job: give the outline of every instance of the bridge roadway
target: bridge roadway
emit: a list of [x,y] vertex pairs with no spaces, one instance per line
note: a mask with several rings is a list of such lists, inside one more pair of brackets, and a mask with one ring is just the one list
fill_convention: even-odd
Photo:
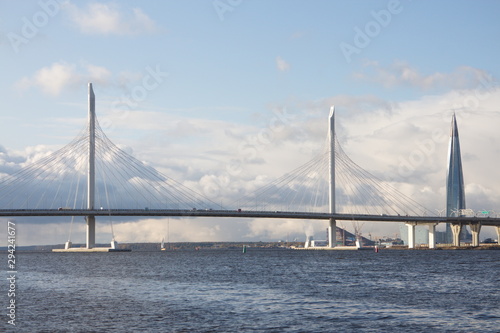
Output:
[[161,209],[100,209],[94,210],[80,209],[4,209],[0,211],[0,216],[7,217],[34,216],[124,216],[157,217],[161,216],[172,217],[225,217],[248,218],[312,219],[328,220],[331,219],[349,221],[397,222],[436,223],[459,223],[463,224],[476,223],[481,223],[481,225],[500,226],[500,218],[486,217],[449,217],[427,216],[389,215],[384,215],[352,214],[301,212],[269,211],[231,210],[197,210]]

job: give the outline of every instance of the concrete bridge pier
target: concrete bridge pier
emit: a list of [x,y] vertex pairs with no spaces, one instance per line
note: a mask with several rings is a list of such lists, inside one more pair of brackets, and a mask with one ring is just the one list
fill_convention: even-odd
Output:
[[472,246],[477,247],[480,245],[479,236],[479,235],[481,228],[481,223],[471,223],[470,226],[471,231],[472,235]]
[[429,234],[428,241],[428,245],[429,249],[435,249],[436,242],[435,239],[435,230],[437,223],[430,223],[429,225],[428,223]]
[[336,221],[335,219],[331,219],[329,220],[328,237],[328,244],[329,248],[333,248],[335,247],[337,242],[336,237]]
[[451,228],[453,236],[453,246],[455,246],[459,247],[460,245],[460,236],[462,228],[462,224],[460,223],[451,223]]
[[86,248],[89,249],[93,248],[95,245],[95,216],[88,216],[86,217],[87,227]]
[[413,222],[407,222],[406,224],[408,228],[408,248],[410,249],[414,249],[415,247],[415,227],[417,223]]
[[[417,222],[407,222],[406,224],[408,228],[408,248],[410,249],[414,249],[415,247],[415,227],[417,226]],[[438,223],[420,223],[428,226],[429,233],[428,242],[428,248],[431,249],[435,249],[436,247],[435,233],[435,229]]]
[[500,244],[500,226],[496,226],[495,229],[496,227],[497,238],[497,242],[499,246]]

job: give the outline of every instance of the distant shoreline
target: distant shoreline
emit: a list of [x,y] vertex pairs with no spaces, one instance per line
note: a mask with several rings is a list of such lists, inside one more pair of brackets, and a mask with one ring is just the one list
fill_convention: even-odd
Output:
[[[304,242],[174,242],[165,244],[166,251],[187,250],[205,250],[228,249],[241,249],[244,245],[248,248],[286,249],[293,248],[303,248]],[[439,243],[435,249],[430,249],[427,247],[418,247],[414,249],[409,249],[405,246],[379,247],[379,250],[427,250],[429,251],[436,250],[500,250],[500,245],[496,244],[483,244],[479,247],[465,246],[458,247],[454,246],[441,246]],[[151,252],[160,251],[161,246],[159,242],[153,243],[124,243],[118,244],[118,248],[124,248],[132,250],[134,252]],[[24,252],[50,252],[54,249],[63,249],[65,244],[57,244],[55,245],[45,245],[17,246],[15,251]],[[73,244],[73,248],[84,248],[85,244]],[[96,247],[109,247],[109,244],[96,244]],[[6,252],[8,247],[0,247],[0,252]]]
[[[291,246],[303,246],[303,242],[174,242],[165,244],[166,251],[183,250],[222,249],[241,248],[244,246],[258,248],[287,248]],[[160,251],[161,246],[160,242],[149,243],[143,242],[145,243],[119,243],[117,248],[127,248],[133,251]],[[65,244],[57,244],[55,245],[42,245],[20,246],[16,246],[16,251],[23,252],[50,252],[54,249],[63,249]],[[85,244],[73,244],[72,248],[84,248]],[[95,247],[109,247],[109,243],[103,243],[101,244],[96,244]],[[7,251],[7,247],[0,247],[0,252]]]

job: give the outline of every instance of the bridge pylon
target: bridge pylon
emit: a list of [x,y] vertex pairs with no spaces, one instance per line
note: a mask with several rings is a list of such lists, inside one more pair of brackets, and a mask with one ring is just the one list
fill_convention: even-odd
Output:
[[[330,110],[329,119],[329,183],[329,212],[333,214],[336,212],[335,203],[336,203],[335,196],[335,117],[334,119],[335,111],[335,107],[331,106]],[[330,249],[336,246],[336,220],[332,218],[329,219],[328,236],[328,245]]]
[[[87,186],[87,207],[90,211],[94,209],[95,197],[95,95],[92,87],[92,83],[88,83],[88,125],[89,131],[88,154],[88,163]],[[95,245],[95,216],[87,216],[86,218],[87,228],[86,247],[91,250]]]

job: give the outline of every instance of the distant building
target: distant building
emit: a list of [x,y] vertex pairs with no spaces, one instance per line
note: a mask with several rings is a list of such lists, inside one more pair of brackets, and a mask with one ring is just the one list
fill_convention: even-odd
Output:
[[[346,246],[356,246],[356,236],[352,233],[351,233],[344,229],[337,227],[336,232],[337,245]],[[314,236],[310,235],[306,237],[304,248],[312,247],[325,247],[329,244],[327,240],[315,240]],[[371,246],[375,245],[375,242],[365,237],[360,236],[360,242],[362,246]],[[328,228],[325,232],[328,233]],[[328,239],[328,236],[325,238]]]
[[[348,246],[355,246],[356,240],[356,235],[347,231],[347,230],[337,227],[336,232],[337,245]],[[371,246],[375,245],[375,242],[370,239],[366,238],[367,237],[360,236],[361,245],[364,246]]]
[[[464,185],[464,180],[462,168],[461,155],[458,128],[455,113],[452,118],[449,144],[448,155],[448,163],[446,183],[446,195],[447,199],[446,204],[446,217],[461,216],[461,210],[466,209]],[[444,243],[453,243],[453,236],[450,223],[446,223],[446,238]],[[471,235],[468,231],[466,227],[463,226],[460,239],[463,240],[471,239]]]
[[435,231],[435,242],[439,244],[450,244],[448,239],[448,235],[447,230],[445,231]]
[[405,244],[401,238],[393,238],[387,237],[389,238],[381,238],[377,240],[376,244],[385,247],[400,246]]

